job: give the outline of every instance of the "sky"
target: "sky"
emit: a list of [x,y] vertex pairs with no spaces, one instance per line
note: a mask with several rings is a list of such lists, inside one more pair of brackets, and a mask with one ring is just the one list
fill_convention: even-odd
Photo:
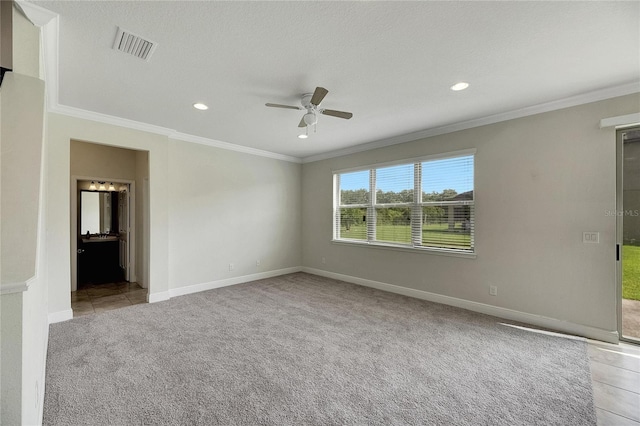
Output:
[[[473,156],[468,156],[439,160],[435,160],[422,163],[422,184],[423,192],[429,193],[434,192],[440,193],[445,189],[454,189],[459,194],[473,189],[474,166],[473,161]],[[377,175],[376,188],[385,192],[392,191],[397,192],[413,188],[413,164],[377,168]],[[368,189],[369,170],[341,174],[340,184],[342,190]]]

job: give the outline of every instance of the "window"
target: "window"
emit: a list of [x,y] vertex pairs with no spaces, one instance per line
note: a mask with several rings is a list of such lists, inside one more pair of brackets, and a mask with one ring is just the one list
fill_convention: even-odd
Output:
[[379,165],[362,169],[334,173],[335,193],[334,218],[334,240],[338,241],[410,248],[473,253],[474,249],[474,152],[466,151],[436,157],[407,160],[399,163]]

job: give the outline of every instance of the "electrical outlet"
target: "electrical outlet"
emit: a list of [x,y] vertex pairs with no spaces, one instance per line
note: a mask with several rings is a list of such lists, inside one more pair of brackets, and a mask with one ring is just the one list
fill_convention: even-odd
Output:
[[591,231],[593,232],[583,232],[583,243],[599,243],[599,232],[595,232]]
[[497,286],[491,285],[489,287],[489,294],[493,296],[497,296]]
[[262,262],[258,259],[256,262],[256,267],[259,267],[261,263]]
[[234,269],[234,265],[233,263],[229,263],[229,271],[233,271]]
[[323,257],[321,259],[322,264],[326,264],[326,259],[327,258]]

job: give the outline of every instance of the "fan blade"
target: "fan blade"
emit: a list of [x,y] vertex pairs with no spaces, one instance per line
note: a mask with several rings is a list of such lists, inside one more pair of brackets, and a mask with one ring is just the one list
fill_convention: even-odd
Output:
[[322,114],[337,117],[339,118],[348,119],[352,118],[353,114],[349,112],[339,111],[325,109],[321,111]]
[[306,127],[306,124],[304,120],[304,115],[300,122],[298,126],[299,127],[301,128]]
[[270,107],[282,108],[299,110],[305,109],[304,108],[296,106],[292,106],[279,104],[270,103],[266,103],[265,106]]
[[327,94],[328,90],[324,88],[320,87],[316,87],[316,88],[310,101],[310,103],[316,106],[318,106],[322,101]]

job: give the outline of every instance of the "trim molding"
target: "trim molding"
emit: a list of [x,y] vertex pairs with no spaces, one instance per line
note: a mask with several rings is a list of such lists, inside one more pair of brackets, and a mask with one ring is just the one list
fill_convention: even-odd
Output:
[[272,152],[249,147],[216,140],[192,135],[174,131],[168,138],[184,141],[201,144],[222,149],[270,158],[280,160],[296,163],[300,163],[303,161],[300,158]]
[[640,113],[634,113],[627,115],[607,118],[600,121],[600,128],[621,127],[627,126],[636,125],[640,122]]
[[38,27],[42,27],[49,23],[53,19],[58,16],[58,14],[49,10],[23,0],[15,0],[15,3],[25,16],[31,22]]
[[146,132],[156,134],[162,135],[167,137],[173,133],[173,130],[167,128],[109,115],[81,109],[73,107],[58,104],[56,99],[54,104],[50,105],[49,112],[55,113],[68,116],[102,123]]
[[418,140],[426,138],[496,123],[562,109],[612,98],[636,93],[640,93],[640,81],[627,84],[598,90],[571,97],[492,115],[466,121],[420,131],[391,138],[376,141],[355,146],[302,158],[302,164],[356,153]]
[[313,274],[394,293],[428,301],[457,307],[480,313],[514,321],[530,324],[555,330],[562,332],[616,344],[620,341],[617,331],[611,330],[606,330],[533,314],[462,299],[395,285],[361,278],[307,267],[303,267],[301,271]]
[[147,296],[147,302],[150,303],[154,303],[169,300],[170,296],[169,291],[163,291],[165,292],[149,293]]
[[67,310],[61,311],[50,313],[49,312],[48,318],[49,324],[51,324],[65,321],[73,319],[73,312],[72,308]]
[[25,281],[19,282],[10,283],[6,283],[0,284],[0,295],[16,293],[27,291],[30,285],[38,276],[35,275]]
[[175,288],[169,290],[170,297],[175,297],[199,292],[223,287],[254,281],[302,271],[303,267],[290,267],[292,268],[287,268],[247,275],[214,281],[198,284]]

